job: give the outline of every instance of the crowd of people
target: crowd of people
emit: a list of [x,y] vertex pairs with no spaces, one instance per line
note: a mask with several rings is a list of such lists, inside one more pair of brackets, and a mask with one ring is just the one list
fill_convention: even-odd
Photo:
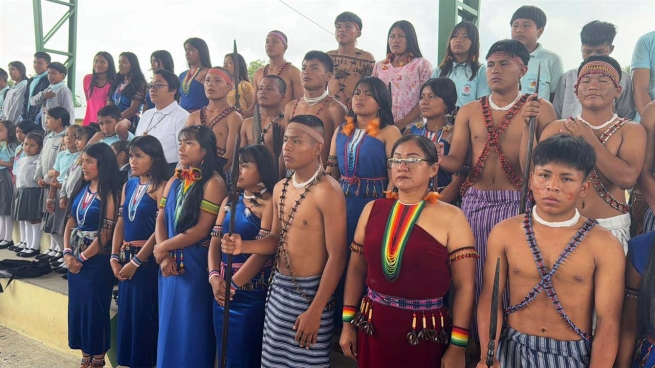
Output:
[[[510,17],[511,38],[493,43],[482,61],[477,26],[464,21],[453,28],[444,59],[436,69],[422,56],[414,26],[404,19],[391,25],[383,61],[355,46],[364,26],[359,15],[344,11],[334,21],[337,50],[307,52],[299,69],[285,59],[288,37],[277,29],[267,34],[264,48],[270,61],[249,80],[245,59],[237,53],[226,53],[222,66],[212,66],[208,45],[199,37],[184,42],[188,69],[176,76],[172,55],[163,49],[152,53],[149,83],[134,52],[120,53],[117,67],[111,54],[98,51],[93,60],[93,73],[83,78],[86,112],[82,124],[76,125],[66,67],[42,51],[34,54],[34,77],[28,79],[25,64],[15,60],[0,76],[0,247],[50,264],[69,281],[68,346],[82,352],[81,368],[103,366],[112,340],[109,311],[114,285],[118,283],[117,363],[129,367],[213,367],[218,355],[227,354],[227,367],[328,367],[335,348],[362,367],[460,367],[486,364],[488,340],[497,339],[493,367],[655,367],[655,218],[651,209],[655,207],[655,31],[638,39],[629,74],[611,56],[617,27],[601,20],[590,22],[581,30],[582,63],[566,73],[559,56],[539,43],[548,17],[536,6],[522,6]],[[48,233],[50,249],[40,254],[41,234]],[[13,239],[14,222],[18,222],[20,239]],[[529,203],[524,213],[519,209],[522,199]]]

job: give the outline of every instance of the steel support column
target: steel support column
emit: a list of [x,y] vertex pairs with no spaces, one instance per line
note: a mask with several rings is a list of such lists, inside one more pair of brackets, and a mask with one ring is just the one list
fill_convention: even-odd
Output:
[[481,0],[439,0],[439,12],[438,35],[438,65],[442,61],[445,56],[450,34],[454,26],[458,23],[463,20],[469,21],[478,25],[480,10],[480,6]]

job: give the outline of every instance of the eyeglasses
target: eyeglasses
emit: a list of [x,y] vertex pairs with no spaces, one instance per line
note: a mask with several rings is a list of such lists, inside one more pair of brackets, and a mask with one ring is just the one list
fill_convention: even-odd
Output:
[[412,169],[418,167],[418,165],[422,162],[430,162],[430,160],[418,158],[409,158],[403,159],[393,158],[389,158],[387,161],[388,168],[397,167],[401,165],[401,164],[405,164],[408,169]]
[[149,83],[147,86],[148,89],[158,90],[163,87],[167,87],[169,86],[168,84],[156,83]]

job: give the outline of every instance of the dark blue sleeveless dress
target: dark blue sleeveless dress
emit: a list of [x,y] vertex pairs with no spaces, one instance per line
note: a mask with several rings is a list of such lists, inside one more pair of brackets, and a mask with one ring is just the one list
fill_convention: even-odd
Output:
[[[157,352],[158,312],[157,302],[158,298],[158,274],[159,268],[152,254],[147,260],[141,259],[142,263],[135,273],[132,279],[119,282],[118,314],[117,359],[119,365],[131,367],[152,367],[156,366]],[[135,241],[147,241],[154,232],[158,207],[155,199],[144,192],[140,200],[133,197],[139,185],[139,178],[132,178],[125,184],[125,201],[122,205],[123,231],[124,243]],[[143,247],[132,245],[129,250],[124,252],[126,262],[130,261]],[[130,211],[130,204],[134,200],[132,211]]]
[[[184,273],[177,276],[164,277],[159,271],[159,327],[157,361],[157,368],[213,368],[216,354],[216,344],[213,327],[213,296],[212,289],[208,281],[208,247],[210,238],[208,233],[207,237],[195,244],[175,251],[179,272],[181,256],[183,253]],[[171,185],[164,209],[167,234],[170,239],[176,236],[175,225],[175,212],[179,186],[182,184],[177,178]]]
[[[261,367],[261,359],[265,304],[272,261],[267,263],[261,271],[248,283],[239,289],[230,303],[229,333],[227,360],[227,367],[240,368]],[[255,240],[261,228],[261,219],[248,211],[241,196],[236,207],[235,232],[241,235],[243,240]],[[214,327],[217,344],[217,355],[221,357],[223,320],[224,308],[214,300]],[[250,256],[249,254],[233,255],[233,275],[243,265]],[[223,231],[228,234],[229,228],[229,222],[232,215],[231,211],[226,214],[223,224]],[[221,274],[227,263],[227,255],[222,255]]]
[[[208,105],[209,101],[205,94],[204,87],[203,83],[198,82],[195,78],[191,81],[188,93],[184,93],[180,88],[180,101],[179,105],[186,110],[189,111],[199,110],[199,109]],[[189,71],[188,70],[181,73],[179,77],[181,85],[184,83],[184,80]]]
[[[109,254],[97,254],[86,261],[78,274],[68,273],[68,288],[69,292],[68,315],[68,331],[69,347],[76,350],[80,348],[85,354],[98,355],[106,354],[110,347],[111,332],[110,321],[110,308],[114,277],[109,261]],[[74,199],[71,209],[71,215],[76,222],[76,229],[83,231],[97,231],[100,219],[100,201],[97,197],[92,201],[86,212],[82,209],[78,212],[78,207],[88,189],[88,184]],[[76,249],[72,249],[75,255],[79,253]],[[77,218],[85,220],[82,222]]]

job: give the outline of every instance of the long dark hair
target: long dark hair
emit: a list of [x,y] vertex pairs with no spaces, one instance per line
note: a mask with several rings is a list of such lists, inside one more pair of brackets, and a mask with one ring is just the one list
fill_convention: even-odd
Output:
[[151,59],[154,58],[157,60],[160,69],[163,69],[174,73],[174,63],[171,53],[166,50],[156,50],[151,55]]
[[146,155],[152,159],[152,163],[149,174],[152,181],[151,192],[154,192],[158,188],[161,183],[165,183],[169,178],[168,171],[168,165],[163,150],[162,146],[159,140],[153,136],[139,136],[132,140],[129,145],[129,153],[134,154],[137,147]]
[[76,133],[76,137],[78,137],[86,139],[87,141],[93,137],[99,130],[95,125],[90,125],[86,126],[83,126],[79,129],[78,129]]
[[230,57],[232,60],[233,64],[237,64],[238,63],[238,67],[239,75],[234,77],[238,80],[249,82],[248,75],[248,68],[245,60],[242,55],[241,55],[237,53],[237,56],[238,62],[233,61],[233,53],[230,53],[225,55],[225,57]]
[[195,140],[206,153],[202,161],[200,168],[202,175],[201,179],[196,182],[190,190],[183,205],[182,213],[178,221],[175,225],[175,229],[177,233],[183,233],[197,224],[199,217],[199,211],[204,194],[204,187],[208,180],[217,172],[218,161],[218,157],[216,153],[217,142],[214,132],[206,126],[194,126],[188,127],[181,130],[178,136],[180,140],[185,139],[190,139]]
[[388,40],[390,35],[394,28],[400,28],[405,34],[406,43],[407,47],[407,52],[412,54],[415,57],[422,57],[417,38],[417,35],[413,25],[409,22],[405,20],[401,20],[392,24],[392,25],[389,29],[387,39],[386,55],[390,55],[392,53],[389,44]]
[[[198,50],[200,58],[201,65],[206,68],[211,68],[212,66],[210,58],[209,50],[207,44],[203,39],[193,37],[186,40],[183,45],[189,44]],[[191,68],[190,64],[188,68]]]
[[278,175],[275,171],[275,163],[272,155],[268,149],[263,145],[253,144],[239,148],[238,152],[239,162],[242,163],[254,163],[257,167],[267,191],[272,192],[273,189],[277,181]]
[[[116,84],[117,74],[115,64],[112,55],[104,51],[99,51],[94,57],[94,61],[97,56],[101,56],[106,59],[108,63],[107,76],[107,82],[112,86]],[[98,74],[95,72],[95,68],[92,68],[92,80],[88,90],[87,99],[92,95],[96,82],[98,78]]]
[[[394,125],[394,120],[392,110],[392,100],[387,87],[379,78],[371,76],[362,78],[358,81],[353,90],[357,90],[361,86],[367,86],[371,92],[372,96],[379,106],[380,129],[382,129],[388,125]],[[351,107],[349,115],[355,118],[355,125],[357,122],[357,117]]]
[[7,130],[7,140],[6,142],[8,147],[12,149],[16,147],[19,143],[17,138],[16,135],[16,126],[12,121],[8,120],[1,120],[0,123],[1,124],[5,126]]
[[[103,228],[103,225],[106,219],[116,221],[119,206],[122,187],[122,183],[114,151],[105,143],[99,142],[86,146],[83,152],[97,161],[98,177],[98,187],[97,192],[100,198],[100,218],[97,230],[99,235]],[[108,198],[112,198],[114,203],[114,213],[107,214],[107,208]],[[76,198],[89,182],[85,181],[73,198]],[[105,245],[102,244],[102,237],[98,235],[98,240],[101,250]],[[111,244],[111,237],[110,239],[107,244]]]
[[655,237],[651,245],[648,260],[643,272],[639,290],[639,295],[637,303],[637,329],[639,338],[646,336],[650,333],[652,333],[651,329],[655,326]]
[[[129,83],[121,93],[131,100],[137,93],[145,93],[146,87],[146,79],[142,72],[137,56],[131,52],[124,52],[119,55],[127,58],[131,66],[130,72],[127,76]],[[112,87],[110,93],[111,96],[121,83],[122,79],[122,76],[117,76],[117,82]]]
[[447,109],[447,113],[455,115],[457,108],[456,104],[457,102],[457,93],[456,86],[452,80],[444,77],[438,78],[432,78],[427,81],[421,86],[420,93],[427,87],[431,90],[434,95],[442,99]]
[[475,78],[481,65],[479,61],[480,46],[479,33],[478,29],[473,23],[466,21],[462,21],[456,25],[451,32],[445,56],[439,67],[440,69],[440,73],[439,77],[448,77],[452,70],[455,57],[450,45],[450,40],[454,38],[456,33],[460,28],[464,28],[471,43],[466,62],[465,61],[466,66],[470,67],[472,73],[469,79],[471,81]]
[[21,80],[18,82],[28,79],[26,73],[26,68],[24,64],[22,62],[18,61],[13,61],[8,64],[10,67],[12,66],[16,68],[20,73],[21,75]]
[[47,115],[55,119],[61,119],[61,123],[63,128],[66,129],[70,124],[70,115],[68,111],[63,107],[59,106],[55,106],[47,110]]

